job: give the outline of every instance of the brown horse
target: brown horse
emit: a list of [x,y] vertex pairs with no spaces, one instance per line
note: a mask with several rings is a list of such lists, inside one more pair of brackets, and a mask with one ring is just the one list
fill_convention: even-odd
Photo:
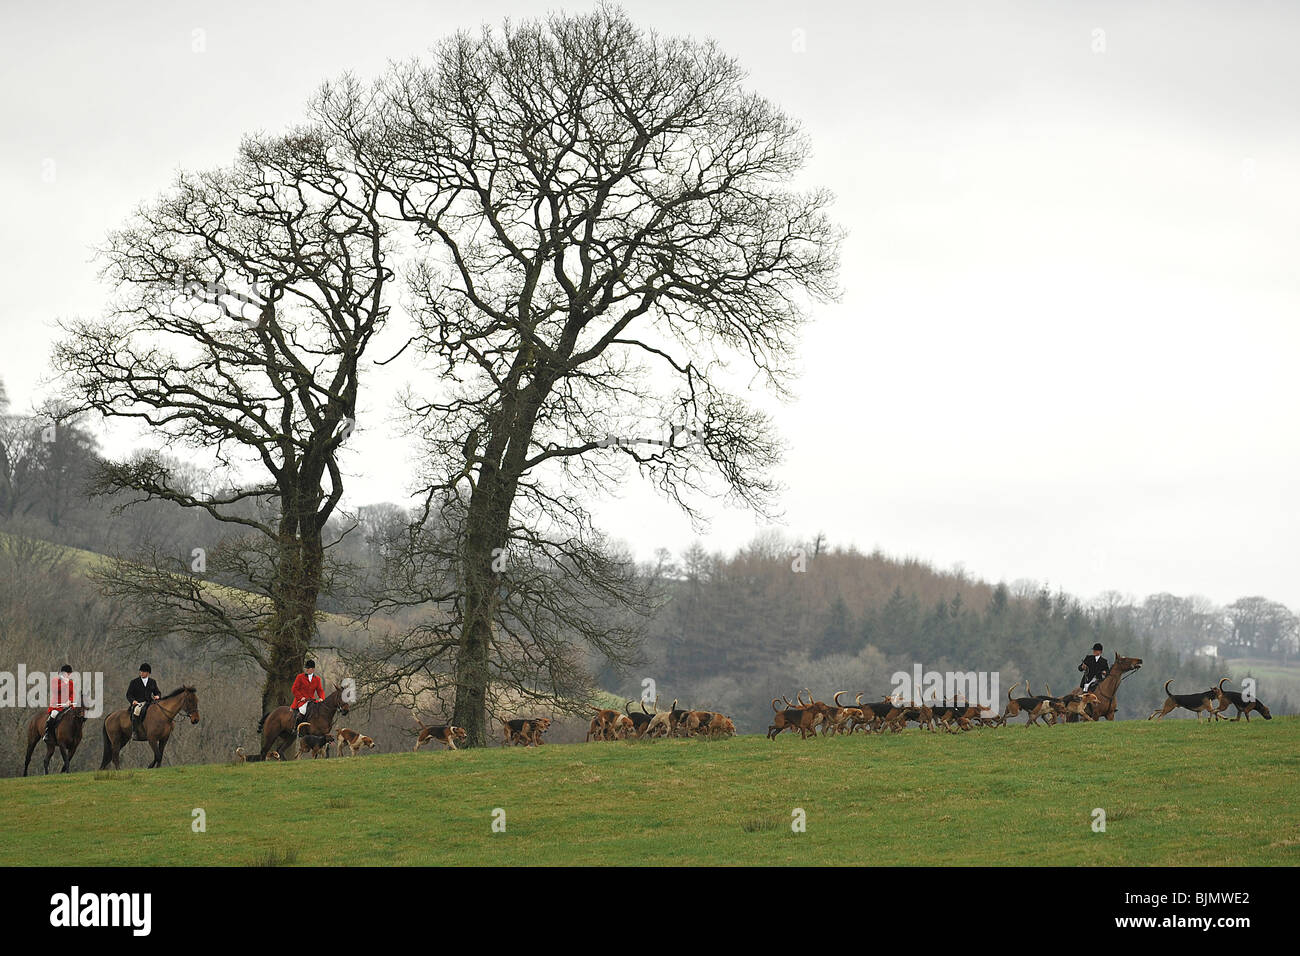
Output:
[[[1086,712],[1093,720],[1106,719],[1114,721],[1116,709],[1116,699],[1119,686],[1126,674],[1136,672],[1142,665],[1142,659],[1124,657],[1116,651],[1115,662],[1105,678],[1090,691],[1099,698],[1097,703],[1086,704]],[[1077,720],[1077,715],[1071,714],[1069,720]]]
[[[330,733],[335,713],[339,711],[346,716],[349,712],[348,704],[343,701],[342,687],[336,687],[334,691],[321,701],[308,703],[306,715],[300,714],[288,705],[281,705],[259,720],[258,729],[263,738],[262,753],[263,758],[273,749],[279,750],[281,754],[292,753],[290,746],[298,735],[298,725],[304,722],[311,723],[311,729],[306,732],[316,736]],[[275,746],[279,740],[285,741],[283,746]]]
[[103,727],[104,755],[100,770],[106,769],[111,762],[116,769],[120,769],[120,753],[123,747],[133,739],[148,741],[156,755],[147,768],[161,767],[165,746],[174,728],[175,717],[183,713],[189,716],[191,724],[198,724],[200,717],[195,686],[184,685],[166,696],[151,703],[145,712],[142,722],[143,737],[134,737],[129,707],[114,711],[105,718]]
[[[84,724],[86,720],[84,698],[82,704],[67,709],[56,725],[55,734],[55,744],[46,744],[47,752],[44,762],[44,772],[48,775],[50,762],[56,748],[64,760],[61,772],[69,772],[71,761],[82,739]],[[34,751],[45,735],[49,715],[47,710],[34,715],[27,728],[27,749],[22,776],[28,776],[28,768]]]

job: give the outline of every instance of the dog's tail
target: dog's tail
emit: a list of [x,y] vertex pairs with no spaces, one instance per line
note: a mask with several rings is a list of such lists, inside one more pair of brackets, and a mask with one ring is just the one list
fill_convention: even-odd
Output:
[[305,736],[304,729],[305,727],[308,732],[311,730],[311,722],[303,721],[298,724],[296,728],[296,732],[299,737]]
[[1019,685],[1019,680],[1010,687],[1007,693],[1007,698],[1009,702],[1013,700],[1013,694],[1015,687]]
[[772,708],[774,712],[778,712],[782,709],[777,706],[778,698],[774,697],[771,702]]
[[1219,694],[1223,695],[1223,684],[1231,679],[1228,677],[1223,677],[1218,684],[1218,688]]
[[1167,696],[1170,696],[1169,686],[1173,680],[1172,678],[1165,682],[1164,689]]
[[845,691],[836,692],[833,696],[833,701],[836,707],[840,707],[841,706],[838,699],[842,694],[846,693]]
[[1030,688],[1030,684],[1027,678],[1025,682],[1026,688],[1026,697],[1033,697],[1032,692]]

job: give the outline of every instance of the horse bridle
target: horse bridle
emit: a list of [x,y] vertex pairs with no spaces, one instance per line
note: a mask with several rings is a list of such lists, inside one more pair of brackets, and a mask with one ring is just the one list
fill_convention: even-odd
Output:
[[[167,717],[169,723],[174,723],[177,718],[182,715],[192,718],[194,713],[187,708],[182,709],[179,705],[177,711],[173,714]],[[166,710],[161,706],[162,700],[154,702],[162,712],[166,715]]]

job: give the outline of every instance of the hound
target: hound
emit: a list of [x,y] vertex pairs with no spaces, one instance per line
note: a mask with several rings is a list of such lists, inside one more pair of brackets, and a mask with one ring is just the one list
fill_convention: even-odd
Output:
[[680,725],[686,715],[690,711],[677,708],[678,700],[674,699],[672,706],[669,711],[668,723],[670,736],[681,736],[680,729]]
[[610,734],[616,722],[618,717],[622,716],[618,711],[610,709],[592,708],[595,715],[592,720],[586,737],[586,741],[595,740],[611,739]]
[[690,737],[700,733],[708,733],[714,713],[706,711],[687,711],[678,724],[678,728],[684,736]]
[[[1196,713],[1198,723],[1202,713],[1208,714],[1212,722],[1222,719],[1215,708],[1225,699],[1219,687],[1213,687],[1205,691],[1187,695],[1173,695],[1168,688],[1174,679],[1169,679],[1164,686],[1167,697],[1161,709],[1152,712],[1148,719],[1160,719],[1168,713],[1178,708],[1188,709]],[[1226,709],[1225,705],[1218,709]]]
[[278,751],[274,750],[269,751],[264,758],[259,754],[247,754],[241,746],[236,748],[236,756],[239,762],[279,761],[282,759]]
[[337,737],[339,756],[342,756],[347,751],[352,756],[356,756],[361,749],[374,749],[375,743],[371,737],[360,734],[348,728],[342,728],[334,732]]
[[[1007,696],[1008,704],[1003,714],[1003,722],[1024,713],[1029,719],[1026,726],[1035,724],[1050,708],[1048,704],[1049,698],[1039,696],[1013,697],[1014,688],[1020,683],[1016,682],[1008,690]],[[1026,680],[1026,691],[1028,695],[1030,688]]]
[[634,712],[631,707],[632,701],[628,700],[625,705],[625,715],[633,722],[634,734],[639,740],[647,732],[656,714],[646,710],[644,700],[640,701],[641,713]]
[[[811,700],[808,704],[803,703],[801,694],[797,694],[798,705],[792,705],[787,698],[773,698],[771,703],[775,715],[773,724],[768,727],[767,739],[774,739],[783,729],[799,730],[802,739],[806,739],[809,733],[815,734],[817,725],[823,720],[828,709],[824,703]],[[783,709],[777,707],[778,700],[783,700],[788,706]]]
[[727,737],[735,736],[736,732],[734,722],[729,718],[719,713],[713,714],[708,726],[708,733],[710,737],[716,737],[720,736]]
[[1244,713],[1248,723],[1252,712],[1257,712],[1262,715],[1265,720],[1271,720],[1271,714],[1268,708],[1258,699],[1245,700],[1241,692],[1223,691],[1221,686],[1230,679],[1225,677],[1219,683],[1220,697],[1220,706],[1215,712],[1217,716],[1230,705],[1236,707],[1237,713],[1233,720],[1239,721]]
[[315,735],[311,734],[304,734],[300,733],[298,740],[298,757],[311,752],[313,759],[317,759],[324,753],[328,758],[328,745],[336,740],[334,734]]
[[653,738],[671,735],[671,712],[658,712],[656,703],[656,712],[645,730],[644,735]]
[[530,718],[502,720],[503,734],[503,747],[511,744],[531,746],[543,744],[542,736],[550,726],[551,718]]
[[448,750],[458,750],[455,740],[463,740],[467,738],[467,731],[463,728],[450,725],[437,725],[433,726],[425,725],[416,718],[419,728],[413,752],[418,752],[421,746],[431,741],[442,742]]

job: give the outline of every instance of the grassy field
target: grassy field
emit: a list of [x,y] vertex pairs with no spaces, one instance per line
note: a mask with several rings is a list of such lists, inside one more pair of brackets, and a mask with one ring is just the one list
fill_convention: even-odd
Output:
[[[208,765],[0,780],[0,864],[257,865],[870,864],[1300,865],[1300,718],[1205,726],[1179,721],[982,730],[955,737],[914,730],[895,736],[817,739],[747,737],[715,742],[684,740],[388,755],[272,764]],[[1106,832],[1092,831],[1093,808],[1106,809]],[[805,811],[806,832],[792,832],[794,809]],[[194,809],[205,811],[206,832],[193,832]],[[504,833],[491,829],[495,810],[504,811]]]

